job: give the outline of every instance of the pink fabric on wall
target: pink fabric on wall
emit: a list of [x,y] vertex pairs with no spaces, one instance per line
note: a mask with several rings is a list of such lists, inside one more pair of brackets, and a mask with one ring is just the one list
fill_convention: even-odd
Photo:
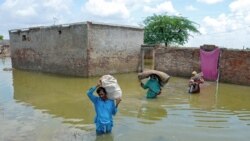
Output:
[[205,51],[201,49],[200,50],[201,69],[201,70],[203,73],[204,79],[207,80],[213,80],[211,81],[217,80],[218,74],[218,70],[217,65],[218,67],[218,62],[220,51],[220,49],[218,48],[216,48],[212,51]]

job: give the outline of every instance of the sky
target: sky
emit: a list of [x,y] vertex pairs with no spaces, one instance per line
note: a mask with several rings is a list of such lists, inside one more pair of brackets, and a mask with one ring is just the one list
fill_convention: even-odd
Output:
[[48,26],[62,24],[68,24],[78,22],[84,22],[88,21],[132,26],[141,26],[145,18],[154,14],[165,14],[177,16],[182,16],[196,23],[201,34],[194,34],[190,37],[188,42],[183,46],[190,47],[198,47],[204,44],[212,44],[221,47],[239,49],[250,48],[250,0],[0,0],[0,35],[4,35],[4,39],[9,39],[9,30],[16,29],[40,26]]

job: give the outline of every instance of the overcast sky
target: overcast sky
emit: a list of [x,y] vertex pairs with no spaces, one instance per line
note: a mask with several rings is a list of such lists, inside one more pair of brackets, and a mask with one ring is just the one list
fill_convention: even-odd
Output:
[[115,24],[139,26],[147,16],[150,16],[156,14],[168,13],[170,15],[180,15],[185,17],[192,21],[196,22],[201,33],[200,35],[193,35],[185,46],[199,47],[200,45],[207,44],[214,44],[221,47],[242,49],[243,48],[250,48],[250,0],[0,0],[0,35],[3,35],[5,39],[9,39],[8,31],[12,29],[32,27],[35,26],[47,26],[55,24],[65,24],[69,23],[90,21]]

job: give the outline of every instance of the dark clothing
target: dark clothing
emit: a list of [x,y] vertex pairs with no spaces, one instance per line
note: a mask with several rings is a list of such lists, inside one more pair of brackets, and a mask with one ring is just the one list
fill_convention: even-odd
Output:
[[204,79],[200,77],[194,77],[196,76],[192,77],[191,78],[189,82],[189,93],[199,93],[200,91],[200,83],[201,85],[204,81]]
[[189,88],[189,93],[199,93],[200,92],[200,88],[199,84],[191,84]]

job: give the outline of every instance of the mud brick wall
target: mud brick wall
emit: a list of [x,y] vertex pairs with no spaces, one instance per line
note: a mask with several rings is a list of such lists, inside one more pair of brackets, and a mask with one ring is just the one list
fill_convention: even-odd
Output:
[[[155,51],[155,69],[158,70],[165,72],[173,76],[190,77],[192,71],[195,70],[200,73],[200,54],[199,52],[200,48],[188,48],[160,47],[162,48],[157,48]],[[244,85],[250,85],[250,51],[244,50],[238,50],[228,49],[222,48],[221,51],[219,67],[220,77],[220,82],[223,82]],[[206,49],[210,48],[209,50],[211,50],[211,45],[210,47],[209,45]],[[203,48],[203,46],[200,47]]]
[[30,70],[63,74],[73,75],[78,76],[83,76],[87,75],[87,57],[86,53],[87,45],[87,26],[75,24],[76,25],[63,25],[47,27],[42,27],[30,28],[26,30],[13,30],[9,32],[10,36],[11,55],[13,67],[16,68]]
[[226,82],[229,83],[244,85],[250,85],[250,51],[242,50],[236,50],[222,49],[221,51],[222,53],[220,59],[220,81]]
[[3,57],[10,57],[10,49],[9,45],[0,45],[0,58]]
[[122,73],[127,72],[135,72],[138,68],[140,56],[140,47],[143,42],[143,33],[144,35],[143,28],[124,26],[94,23],[90,22],[80,23],[65,25],[61,25],[45,27],[38,27],[25,29],[9,30],[10,38],[11,53],[12,63],[14,68],[21,69],[70,75],[77,76],[82,76],[86,77],[91,76],[98,76],[106,74]]
[[3,57],[10,57],[10,47],[9,40],[0,40],[0,58]]
[[140,53],[141,45],[143,42],[143,33],[144,35],[143,29],[110,25],[104,25],[92,23],[88,23],[88,38],[89,46],[88,50],[89,58],[88,57],[89,63],[89,76],[96,76],[106,74],[122,73],[131,72],[136,72],[138,68],[140,60]]
[[199,72],[200,70],[200,64],[199,60],[200,60],[199,52],[199,48],[186,48],[168,47],[160,47],[162,48],[157,48],[155,51],[155,58],[154,62],[155,66],[155,69],[158,70],[165,72],[172,76],[190,77],[192,71],[195,70]]

